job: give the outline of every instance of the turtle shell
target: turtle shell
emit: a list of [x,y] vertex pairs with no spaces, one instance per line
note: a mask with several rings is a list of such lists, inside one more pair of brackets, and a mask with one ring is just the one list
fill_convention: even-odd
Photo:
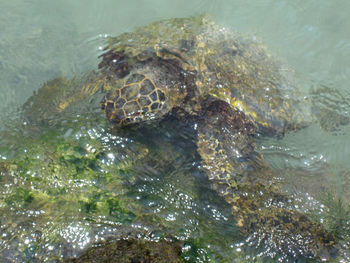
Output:
[[[262,42],[253,37],[245,37],[224,28],[215,23],[211,17],[207,15],[186,18],[169,19],[151,23],[132,32],[125,33],[110,39],[106,48],[107,52],[102,55],[103,59],[99,66],[102,72],[112,78],[120,79],[128,76],[133,69],[141,64],[157,58],[167,61],[175,61],[182,72],[191,72],[194,76],[194,83],[198,92],[193,92],[193,96],[209,94],[228,103],[233,107],[242,111],[260,126],[271,130],[282,131],[290,127],[302,126],[302,122],[310,120],[310,109],[304,99],[305,95],[291,79],[291,70],[271,55]],[[109,110],[113,108],[111,103],[105,109]],[[140,90],[137,84],[134,91]],[[144,110],[139,105],[137,110]],[[167,74],[162,78],[169,78]]]

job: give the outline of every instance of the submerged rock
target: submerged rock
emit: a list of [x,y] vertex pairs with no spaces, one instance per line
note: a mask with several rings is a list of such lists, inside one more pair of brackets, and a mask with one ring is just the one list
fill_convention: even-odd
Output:
[[[142,137],[142,127],[158,121],[170,119],[182,124],[189,129],[201,161],[200,166],[217,192],[231,207],[238,226],[256,248],[266,248],[267,254],[274,256],[278,254],[292,258],[316,258],[327,260],[337,255],[339,247],[334,236],[327,232],[323,226],[295,208],[295,201],[288,197],[272,179],[279,176],[264,162],[262,157],[255,149],[255,137],[276,135],[281,136],[286,132],[304,127],[315,119],[311,112],[312,105],[303,99],[304,93],[294,84],[284,66],[269,54],[263,44],[254,39],[244,37],[219,26],[209,16],[198,16],[190,18],[163,20],[110,39],[97,72],[88,73],[80,78],[70,80],[58,78],[48,82],[23,106],[23,115],[29,126],[61,128],[63,121],[79,115],[79,123],[84,122],[84,116],[90,116],[89,125],[105,126],[108,119],[114,137],[139,129]],[[96,255],[116,257],[129,248],[130,257],[125,255],[125,261],[134,257],[146,260],[164,260],[163,256],[174,258],[179,253],[169,243],[149,243],[139,240],[121,240],[114,243],[108,243],[90,250],[82,256],[82,260]],[[100,155],[97,147],[94,152],[76,152],[67,155],[63,153],[58,160],[66,165],[81,177],[95,175],[102,171],[100,159],[105,157]],[[101,204],[102,195],[94,195],[89,198],[83,198],[82,203],[87,212],[108,211],[108,205]],[[157,251],[162,248],[168,250],[174,249],[170,254],[160,255]],[[136,216],[127,209],[120,208],[124,215]],[[135,158],[142,158],[148,151],[147,147],[139,156],[134,154]],[[67,129],[63,137],[70,137],[71,133]],[[49,169],[58,169],[54,162]],[[154,129],[161,129],[155,124]],[[46,134],[43,127],[41,133]]]
[[161,263],[165,262],[172,263],[177,263],[184,262],[181,258],[181,246],[175,243],[163,241],[155,242],[136,239],[129,239],[127,240],[118,240],[96,245],[93,247],[88,249],[80,256],[76,258],[64,261],[68,263],[78,263],[82,262],[86,263],[101,262],[136,263]]

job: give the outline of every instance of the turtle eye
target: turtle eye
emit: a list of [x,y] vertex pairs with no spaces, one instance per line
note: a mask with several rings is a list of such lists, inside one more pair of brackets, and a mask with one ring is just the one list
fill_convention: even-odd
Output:
[[101,103],[101,109],[105,111],[107,117],[112,123],[126,125],[133,123],[154,119],[163,115],[165,111],[164,105],[167,100],[167,95],[165,88],[159,87],[147,76],[143,74],[135,73],[132,74],[125,80],[124,85],[119,88],[109,92],[105,97]]
[[123,78],[129,74],[130,70],[130,65],[129,65],[127,57],[123,54],[119,52],[115,52],[111,50],[99,56],[103,58],[101,62],[100,62],[98,66],[101,71],[105,73],[109,78]]

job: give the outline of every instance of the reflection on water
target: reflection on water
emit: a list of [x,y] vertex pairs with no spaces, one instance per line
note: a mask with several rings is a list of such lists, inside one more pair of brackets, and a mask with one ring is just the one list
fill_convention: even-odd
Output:
[[[231,208],[213,189],[205,174],[198,168],[201,161],[197,153],[193,131],[172,123],[155,124],[118,134],[110,130],[110,125],[99,115],[84,114],[51,121],[50,127],[29,127],[11,123],[17,106],[22,104],[44,82],[60,75],[66,76],[96,68],[106,37],[133,30],[138,26],[162,18],[189,16],[195,13],[210,12],[224,25],[234,30],[260,37],[278,54],[294,67],[298,79],[310,90],[325,86],[335,92],[315,93],[320,102],[320,108],[325,108],[330,120],[334,115],[349,118],[349,112],[347,84],[350,77],[348,64],[350,53],[348,30],[349,21],[346,11],[350,4],[340,0],[330,3],[315,1],[305,2],[243,1],[139,1],[137,5],[105,0],[88,4],[77,1],[24,3],[4,2],[0,4],[1,10],[7,10],[1,14],[0,63],[0,111],[4,113],[1,119],[0,159],[16,161],[0,162],[0,211],[0,253],[5,260],[16,262],[28,260],[49,261],[57,258],[75,256],[92,243],[115,238],[135,237],[155,241],[167,239],[181,241],[183,258],[189,262],[227,262],[250,262],[263,255],[277,255],[269,248],[262,251],[250,250],[249,245],[255,247],[256,240],[244,240],[231,213]],[[259,140],[258,149],[279,176],[274,183],[282,185],[283,191],[296,201],[299,210],[319,215],[323,221],[337,221],[345,233],[348,218],[344,209],[349,203],[350,197],[347,189],[350,184],[348,158],[349,126],[345,121],[334,130],[326,131],[316,124],[296,132],[286,134],[282,139],[264,138]],[[335,204],[324,199],[327,192],[336,197]],[[333,214],[324,216],[329,209]]]
[[[193,142],[179,138],[180,130],[169,130],[158,127],[147,127],[140,132],[129,133],[128,137],[111,135],[106,129],[96,128],[96,122],[79,126],[46,130],[40,140],[30,140],[30,136],[23,138],[14,156],[20,160],[1,170],[1,187],[2,191],[1,206],[2,213],[1,222],[1,254],[4,259],[17,262],[28,260],[46,260],[58,257],[73,257],[92,242],[100,242],[110,238],[137,236],[156,241],[165,237],[174,238],[187,242],[188,258],[197,258],[196,253],[202,253],[204,258],[208,257],[205,248],[214,245],[212,258],[219,257],[227,257],[231,253],[228,246],[235,243],[238,234],[230,221],[234,221],[230,213],[229,207],[216,196],[215,191],[207,189],[208,185],[198,169],[198,160],[194,151]],[[191,247],[200,242],[200,247]],[[215,236],[207,239],[208,234]]]

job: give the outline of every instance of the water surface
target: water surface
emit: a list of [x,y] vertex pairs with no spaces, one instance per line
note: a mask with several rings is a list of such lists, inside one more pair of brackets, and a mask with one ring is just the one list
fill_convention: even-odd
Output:
[[[84,138],[96,140],[96,145],[103,149],[106,174],[114,173],[117,181],[129,182],[126,186],[113,183],[107,175],[97,180],[94,176],[95,168],[91,168],[91,174],[87,175],[71,186],[67,182],[70,178],[56,178],[53,173],[42,173],[38,179],[29,184],[26,176],[36,178],[29,171],[2,180],[1,187],[5,203],[1,203],[7,214],[0,217],[3,236],[0,242],[2,251],[7,251],[6,257],[18,262],[35,257],[43,259],[59,255],[72,256],[92,242],[120,232],[120,225],[132,222],[133,216],[147,212],[165,220],[166,225],[159,235],[172,235],[181,228],[177,238],[185,240],[215,248],[206,250],[202,247],[189,256],[196,262],[204,262],[210,259],[214,262],[233,257],[240,258],[232,252],[239,251],[239,233],[235,230],[229,207],[211,191],[209,196],[204,195],[210,187],[204,176],[196,167],[199,161],[194,150],[192,139],[169,134],[167,129],[152,133],[151,127],[143,132],[148,132],[149,142],[143,142],[144,138],[127,136],[117,139],[108,132],[106,122],[95,128],[93,119],[83,126],[63,125],[61,131],[47,130],[47,139],[29,139],[35,132],[28,132],[22,141],[17,139],[21,133],[1,139],[2,147],[0,158],[25,159],[25,151],[36,151],[32,146],[38,144],[39,165],[45,164],[45,157],[56,151],[64,150],[55,148],[57,136],[62,135],[68,149],[84,166],[94,155],[82,158],[89,149]],[[344,0],[328,1],[264,1],[222,0],[165,1],[161,0],[121,1],[104,0],[100,1],[29,1],[17,0],[0,2],[0,95],[1,129],[9,129],[8,125],[20,106],[45,82],[57,76],[69,77],[96,68],[107,37],[130,31],[149,22],[171,17],[184,17],[206,12],[214,16],[217,21],[227,28],[262,40],[271,51],[294,69],[297,81],[307,90],[328,87],[333,93],[318,94],[322,105],[342,116],[350,118],[349,92],[350,64],[349,2]],[[324,195],[329,192],[336,193],[349,205],[350,167],[350,125],[345,125],[334,131],[325,131],[316,123],[305,129],[288,134],[281,139],[271,138],[259,140],[259,149],[265,156],[265,160],[282,175],[280,179],[288,186],[286,191],[303,199],[305,207],[319,205]],[[122,207],[122,219],[115,215],[103,214],[106,208],[97,209],[94,205],[111,204],[111,193],[127,202],[139,200],[137,207]],[[139,153],[140,149],[148,149],[153,135],[153,142],[159,137],[161,142],[147,160],[148,170],[140,164],[141,168],[135,171],[128,171],[127,166]],[[16,203],[19,199],[30,200],[30,192],[35,188],[53,198],[31,203]],[[154,164],[159,158],[155,153],[160,149],[174,153],[161,165]],[[78,191],[82,195],[66,199],[64,194]],[[83,209],[80,215],[73,214],[76,208]],[[38,237],[34,235],[40,235],[40,248],[36,248]],[[214,236],[210,241],[205,239],[206,234]],[[63,203],[67,206],[64,212],[60,211]],[[41,149],[52,149],[49,154]],[[154,231],[145,228],[142,233]],[[171,165],[171,171],[167,170],[167,165]],[[18,129],[11,124],[10,129]]]

